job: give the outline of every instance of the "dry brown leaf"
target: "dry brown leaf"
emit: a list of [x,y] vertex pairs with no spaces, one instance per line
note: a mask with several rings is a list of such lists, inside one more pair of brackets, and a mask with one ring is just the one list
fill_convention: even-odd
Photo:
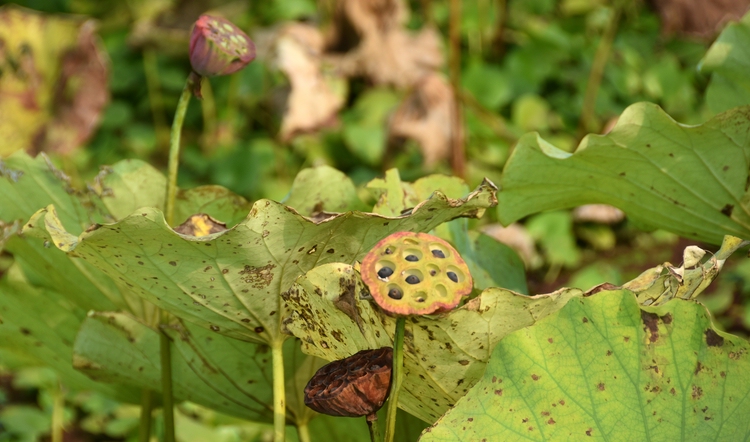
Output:
[[689,35],[704,39],[711,39],[716,36],[723,26],[730,20],[739,20],[750,7],[750,0],[652,0],[651,2],[660,15],[662,23],[662,29],[665,34],[677,34]]
[[358,36],[358,44],[340,59],[339,69],[349,76],[363,75],[377,84],[393,85],[402,88],[411,87],[427,75],[441,68],[444,62],[438,33],[431,29],[424,29],[417,33],[411,33],[404,27],[409,15],[403,0],[340,0],[333,41],[330,46],[338,49],[345,48],[344,39],[352,39],[351,30]]
[[48,15],[12,6],[5,6],[0,9],[0,71],[4,74],[0,78],[0,139],[4,140],[0,148],[0,155],[6,155],[21,148],[32,151],[51,150],[66,153],[78,147],[93,133],[108,99],[107,80],[108,65],[104,52],[100,50],[94,31],[94,22]]
[[390,136],[408,138],[418,142],[423,154],[425,165],[430,167],[439,161],[449,156],[452,133],[451,117],[454,106],[454,96],[450,85],[440,74],[432,73],[418,82],[410,94],[393,114],[390,124]]
[[604,204],[588,204],[574,208],[573,215],[574,220],[578,222],[591,222],[605,224],[616,224],[620,222],[624,219],[625,215],[623,211],[615,207]]
[[533,239],[522,224],[514,223],[506,227],[499,224],[494,224],[488,225],[482,229],[482,233],[492,237],[516,251],[524,262],[527,268],[537,268],[541,262],[541,258],[536,251],[535,244]]
[[337,120],[337,112],[343,107],[345,99],[343,79],[331,73],[324,73],[320,56],[323,49],[323,38],[319,30],[309,25],[294,23],[283,28],[279,34],[275,44],[277,67],[289,77],[291,88],[280,132],[282,140],[289,140],[296,134],[313,131],[334,124]]

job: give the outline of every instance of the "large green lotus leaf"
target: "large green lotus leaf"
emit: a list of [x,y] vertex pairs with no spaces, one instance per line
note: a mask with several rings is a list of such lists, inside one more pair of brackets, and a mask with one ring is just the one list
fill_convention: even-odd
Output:
[[701,71],[705,73],[711,73],[711,80],[706,91],[706,101],[710,109],[716,113],[724,111],[734,107],[747,105],[750,101],[750,80],[746,74],[750,69],[750,56],[747,51],[750,41],[750,13],[739,22],[729,24],[709,49],[700,64]]
[[365,206],[358,197],[357,190],[350,178],[338,170],[328,166],[320,166],[312,168],[304,169],[296,175],[289,196],[283,203],[293,208],[299,213],[308,217],[323,212],[334,212],[339,213],[354,210],[366,210]]
[[46,155],[42,154],[33,159],[24,152],[17,152],[8,158],[0,161],[0,220],[8,222],[16,220],[25,221],[38,210],[50,204],[55,204],[61,221],[68,230],[77,234],[82,232],[85,228],[94,223],[103,221],[101,214],[91,209],[92,204],[85,194],[72,188],[67,176],[53,166]]
[[[188,400],[224,413],[255,421],[271,422],[273,418],[273,403],[271,356],[270,348],[266,345],[233,339],[192,324],[176,321],[163,329],[171,339],[173,388],[175,397],[181,400]],[[83,323],[75,342],[74,367],[96,380],[127,384],[139,388],[160,389],[160,338],[157,331],[125,313],[103,312],[91,312]],[[284,346],[287,384],[293,385],[298,368],[308,371],[310,357],[301,354],[297,343],[290,339]],[[308,410],[291,401],[288,416],[293,423]],[[289,396],[297,393],[297,389],[288,391]]]
[[609,203],[625,211],[631,219],[648,226],[661,228],[687,237],[718,244],[725,234],[750,239],[750,199],[746,193],[750,156],[750,107],[737,108],[719,115],[700,126],[679,125],[654,104],[639,103],[626,108],[613,131],[604,136],[590,135],[583,140],[575,153],[570,154],[553,146],[534,133],[521,137],[505,167],[499,195],[498,215],[505,225],[528,215],[546,210],[570,207],[588,203]]
[[[578,289],[566,289],[552,294],[531,297],[500,289],[487,289],[478,297],[445,315],[432,317],[412,317],[406,320],[405,339],[405,378],[399,398],[401,408],[427,422],[432,422],[450,408],[480,378],[493,347],[502,337],[515,330],[531,325],[562,306],[570,298],[582,294]],[[358,273],[351,266],[340,263],[332,263],[315,268],[299,279],[292,289],[283,295],[291,315],[283,322],[287,329],[302,340],[303,352],[328,360],[342,359],[360,350],[391,346],[395,327],[395,319],[385,315],[368,300],[362,297],[370,296]]]
[[[27,362],[52,367],[61,377],[62,383],[67,387],[80,390],[94,390],[120,400],[136,403],[140,401],[140,394],[125,386],[98,383],[93,381],[72,367],[73,343],[80,324],[85,315],[85,311],[76,306],[58,293],[46,289],[36,288],[20,280],[10,281],[7,275],[0,282],[0,340],[3,350],[21,355]],[[8,273],[17,273],[17,267]]]
[[422,441],[487,440],[642,440],[663,441],[686,440],[744,440],[750,437],[747,414],[750,409],[749,345],[746,340],[714,330],[705,307],[692,301],[675,300],[659,307],[640,309],[632,293],[624,290],[602,292],[592,296],[572,299],[559,311],[534,325],[506,336],[496,347],[480,382],[431,428],[423,432]]
[[313,267],[330,262],[354,262],[384,237],[396,231],[425,231],[456,217],[478,214],[495,204],[495,187],[487,181],[463,200],[452,200],[438,192],[414,208],[409,215],[390,217],[358,212],[339,214],[318,222],[305,218],[286,206],[269,200],[261,200],[255,203],[246,220],[226,231],[199,238],[178,234],[166,225],[162,213],[154,208],[144,208],[117,223],[99,226],[76,237],[64,230],[51,208],[40,211],[34,218],[36,226],[43,221],[56,246],[83,259],[124,284],[142,297],[177,316],[224,334],[249,341],[270,343],[280,338],[280,293],[288,289],[297,277]]
[[120,220],[141,207],[150,207],[163,208],[165,203],[166,178],[157,170],[148,164],[140,160],[123,160],[111,166],[104,166],[90,187],[101,200],[111,221]]

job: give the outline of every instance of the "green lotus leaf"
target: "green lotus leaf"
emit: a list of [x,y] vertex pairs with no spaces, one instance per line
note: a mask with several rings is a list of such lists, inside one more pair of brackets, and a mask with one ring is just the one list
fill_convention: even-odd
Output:
[[743,339],[717,331],[712,326],[709,314],[703,306],[692,301],[675,300],[662,306],[640,309],[634,295],[626,290],[600,292],[594,296],[573,298],[558,311],[530,327],[516,331],[503,339],[495,348],[482,378],[461,401],[422,435],[421,441],[488,440],[652,440],[742,440],[750,436],[745,412],[750,409],[749,344]]
[[732,109],[699,126],[686,126],[677,123],[655,105],[640,102],[626,109],[613,130],[607,135],[588,135],[574,153],[570,154],[553,146],[534,133],[522,136],[504,169],[498,208],[499,219],[506,225],[531,213],[592,203],[608,203],[623,209],[631,219],[643,225],[668,230],[686,237],[718,244],[726,234],[750,239],[750,198],[746,190],[750,165],[750,144],[748,134],[750,126],[750,107]]
[[[399,398],[401,408],[427,422],[432,422],[450,408],[480,378],[493,347],[502,337],[517,329],[531,325],[562,306],[572,297],[582,295],[578,289],[565,289],[551,294],[531,297],[492,287],[460,308],[441,316],[421,317],[413,316],[407,319],[405,333],[405,378]],[[367,298],[369,294],[356,270],[350,264],[332,263],[317,267],[305,274],[284,296],[290,315],[284,322],[286,329],[301,339],[304,352],[331,361],[349,356],[360,350],[392,345],[396,320],[384,314]]]
[[700,64],[700,71],[711,74],[711,80],[706,91],[706,101],[710,109],[716,113],[724,111],[734,107],[747,105],[750,101],[750,83],[747,73],[750,68],[750,60],[746,49],[750,43],[750,14],[746,14],[740,22],[728,24],[709,49]]
[[283,338],[280,328],[282,314],[279,294],[289,288],[297,277],[313,267],[330,262],[354,262],[382,238],[396,231],[427,231],[444,222],[460,216],[476,216],[495,203],[495,186],[487,181],[462,200],[451,199],[438,192],[412,209],[408,215],[388,217],[358,212],[348,212],[315,222],[298,214],[287,206],[268,200],[257,200],[245,221],[226,231],[199,238],[177,234],[165,222],[161,212],[152,208],[144,208],[114,224],[102,225],[76,236],[65,231],[51,207],[40,211],[32,218],[35,226],[44,225],[55,246],[84,260],[143,298],[179,317],[232,337],[259,343],[271,343]]
[[126,402],[139,403],[141,394],[125,386],[99,383],[93,381],[73,368],[70,362],[73,355],[72,347],[79,325],[87,313],[58,293],[47,289],[34,287],[21,280],[9,280],[9,275],[19,273],[20,269],[16,265],[0,282],[0,340],[4,351],[18,354],[30,364],[51,366],[60,375],[62,383],[69,388],[84,390],[94,390]]
[[283,203],[293,208],[299,213],[306,216],[314,215],[322,212],[334,212],[339,213],[351,210],[365,210],[365,205],[359,199],[356,188],[350,178],[340,171],[329,166],[320,166],[312,168],[304,169],[296,175],[289,196]]
[[[171,339],[173,389],[175,397],[181,400],[188,400],[224,413],[254,421],[273,422],[272,402],[273,398],[271,360],[271,352],[268,346],[229,338],[192,324],[175,321],[163,329]],[[75,342],[74,366],[93,379],[105,382],[115,382],[148,389],[159,389],[161,376],[160,337],[157,331],[125,313],[107,312],[91,312],[84,321]],[[298,345],[291,340],[284,347],[287,382],[293,382],[299,368],[305,375],[311,363],[306,362],[311,358],[300,353]],[[302,404],[291,401],[287,411],[290,422],[296,422],[301,415],[308,421],[312,416]],[[289,391],[290,396],[296,393],[297,389]]]

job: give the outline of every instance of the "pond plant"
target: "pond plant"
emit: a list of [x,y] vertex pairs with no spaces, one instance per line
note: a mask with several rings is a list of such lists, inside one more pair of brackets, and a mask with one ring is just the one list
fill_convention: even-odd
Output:
[[[747,90],[746,54],[748,20],[730,25],[700,66],[721,79],[710,86],[718,110],[699,125],[680,125],[654,103],[636,103],[624,110],[609,133],[587,135],[571,153],[532,132],[520,137],[505,165],[499,183],[484,178],[472,191],[462,179],[434,174],[406,183],[394,168],[359,189],[346,174],[325,165],[301,170],[283,202],[263,198],[252,203],[220,186],[177,188],[181,132],[191,95],[201,95],[201,78],[236,73],[255,58],[254,43],[226,19],[203,15],[196,23],[190,39],[191,71],[178,103],[172,130],[167,177],[143,160],[125,160],[105,168],[89,185],[77,186],[43,153],[33,157],[20,150],[0,160],[0,248],[14,257],[0,281],[0,351],[33,364],[55,367],[60,386],[97,392],[116,401],[141,405],[139,440],[148,441],[153,433],[152,409],[162,407],[163,440],[176,440],[174,401],[184,401],[271,428],[274,441],[361,438],[362,430],[347,417],[366,417],[371,441],[379,440],[378,412],[387,400],[385,440],[464,440],[612,440],[739,440],[749,437],[746,415],[750,410],[750,345],[744,338],[720,331],[700,299],[732,254],[750,244],[750,106],[736,106],[734,90]],[[475,220],[490,213],[506,225],[537,213],[602,202],[616,206],[645,228],[666,230],[702,244],[685,246],[680,265],[664,262],[628,281],[528,295],[515,278],[524,269],[509,249],[476,229]],[[53,440],[62,440],[62,418],[54,420]],[[719,106],[729,96],[733,106]]]

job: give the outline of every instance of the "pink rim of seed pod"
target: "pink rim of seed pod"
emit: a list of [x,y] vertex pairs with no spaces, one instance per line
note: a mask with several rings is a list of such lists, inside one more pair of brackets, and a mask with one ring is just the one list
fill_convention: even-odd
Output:
[[256,54],[255,45],[247,35],[235,25],[224,18],[207,15],[202,15],[195,23],[191,34],[189,51],[191,66],[196,73],[202,76],[214,76],[231,74],[238,71],[255,59]]
[[364,257],[360,270],[362,279],[369,288],[375,302],[386,312],[398,315],[420,315],[444,312],[455,308],[464,296],[471,293],[473,282],[468,267],[455,249],[447,242],[435,236],[424,233],[396,232],[382,240]]

